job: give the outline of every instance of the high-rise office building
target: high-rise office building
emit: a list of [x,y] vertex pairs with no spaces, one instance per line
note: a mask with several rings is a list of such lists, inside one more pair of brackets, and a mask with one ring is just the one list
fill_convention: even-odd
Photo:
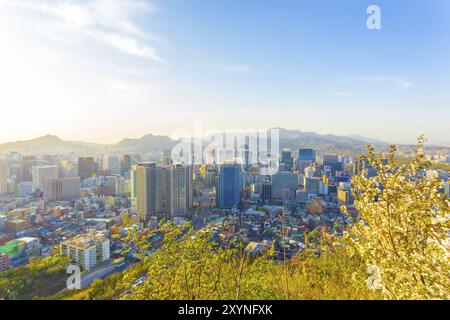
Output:
[[287,170],[291,170],[292,168],[292,153],[290,149],[283,149],[281,155],[281,163]]
[[119,194],[120,192],[121,179],[120,175],[109,175],[105,176],[100,176],[99,179],[98,187],[97,189],[99,193],[103,195],[114,196]]
[[24,174],[23,176],[24,169],[22,164],[10,164],[8,170],[8,175],[16,184],[24,181]]
[[336,155],[324,154],[322,158],[323,160],[323,164],[326,165],[333,163],[338,163],[339,161],[339,157]]
[[209,166],[206,170],[205,175],[205,179],[207,186],[212,187],[216,185],[217,177],[217,171],[215,166]]
[[130,186],[131,198],[134,199],[137,197],[137,166],[135,165],[133,165],[130,170]]
[[241,165],[236,164],[224,164],[220,166],[219,173],[219,181],[217,191],[217,205],[219,208],[230,209],[234,207],[238,207],[240,203],[240,198],[242,187]]
[[121,173],[123,177],[129,178],[132,163],[132,159],[130,155],[126,154],[122,156],[121,161]]
[[192,171],[190,166],[180,165],[175,165],[169,168],[170,180],[170,214],[173,216],[183,216],[187,215],[188,211],[192,206]]
[[[360,173],[361,171],[362,170],[369,178],[377,176],[377,171],[370,163],[367,159],[363,159],[365,160],[358,160],[357,167],[357,172]],[[387,159],[383,159],[383,163],[385,164],[387,163]]]
[[37,160],[36,156],[26,156],[22,158],[23,174],[23,181],[30,182],[32,181],[32,167],[37,165]]
[[172,163],[171,151],[170,149],[165,149],[161,155],[161,157],[160,161],[162,166],[170,166]]
[[31,195],[33,191],[32,183],[30,182],[22,182],[17,185],[17,193],[18,197],[26,197]]
[[298,161],[308,161],[315,162],[316,156],[316,154],[315,150],[311,149],[299,149],[298,156]]
[[111,155],[107,155],[103,157],[102,162],[102,170],[105,171],[109,171],[110,174],[120,174],[121,172],[120,159],[118,156]]
[[331,171],[333,175],[336,174],[337,171],[342,171],[343,167],[343,166],[342,162],[339,162],[339,156],[335,155],[329,155],[325,154],[324,156],[323,154],[323,165],[324,167],[327,166],[331,168]]
[[321,189],[323,188],[322,184],[323,184],[321,179],[317,177],[305,177],[305,189],[308,194],[316,194],[316,195],[321,193]]
[[272,184],[269,182],[263,182],[262,186],[261,187],[261,200],[264,202],[270,202],[272,198]]
[[67,201],[76,200],[80,198],[80,177],[62,177],[60,178],[54,178],[46,179],[44,183],[44,201]]
[[77,166],[74,162],[67,160],[61,160],[59,163],[59,176],[62,177],[77,177],[78,175],[78,164]]
[[33,188],[34,190],[38,189],[41,191],[45,191],[45,189],[44,184],[47,179],[53,179],[58,178],[58,166],[54,165],[51,165],[47,166],[33,166],[32,171],[32,178]]
[[338,204],[342,206],[343,205],[348,205],[352,203],[352,196],[351,191],[342,189],[343,188],[338,188],[337,190]]
[[169,176],[167,173],[167,168],[158,166],[154,163],[149,162],[147,163],[138,163],[136,166],[136,170],[137,212],[141,219],[141,220],[148,221],[153,217],[161,218],[166,215],[168,210],[167,199],[170,194],[170,190],[168,181]]
[[250,137],[246,136],[245,138],[244,151],[244,160],[243,162],[245,171],[246,170],[248,170],[251,164],[251,156],[249,144],[250,142]]
[[0,161],[0,195],[3,195],[8,193],[8,167],[6,163],[1,163]]
[[79,157],[78,160],[78,174],[81,180],[84,180],[89,178],[93,176],[94,174],[95,166],[95,162],[93,157]]
[[161,166],[154,163],[138,163],[135,167],[135,178],[132,177],[136,185],[136,197],[137,211],[142,220],[148,221],[153,217],[161,218],[165,216],[185,216],[192,205],[193,201],[192,168],[185,165]]
[[291,200],[295,199],[295,193],[298,188],[298,176],[296,173],[284,171],[280,171],[272,176],[272,199],[280,201],[283,200]]

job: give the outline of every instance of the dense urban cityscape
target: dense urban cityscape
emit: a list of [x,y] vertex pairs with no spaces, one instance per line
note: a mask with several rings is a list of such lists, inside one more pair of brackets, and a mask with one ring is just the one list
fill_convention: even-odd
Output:
[[126,318],[135,313],[138,300],[144,314],[198,318],[241,316],[263,316],[282,319],[303,313],[309,301],[315,316],[362,315],[385,311],[365,304],[363,312],[356,312],[353,304],[325,306],[327,301],[384,300],[450,300],[450,89],[450,2],[446,0],[282,0],[0,0],[0,311],[6,304],[21,312],[15,303],[29,304],[31,299],[71,304],[62,314],[44,306],[42,314],[63,317],[68,313],[92,314],[70,303],[97,308],[101,299],[105,309]]
[[[363,170],[368,177],[376,176],[377,172],[369,163],[353,156],[315,152],[313,148],[282,149],[275,164],[278,169],[274,175],[261,174],[262,163],[250,163],[251,154],[247,145],[243,145],[243,159],[232,158],[224,163],[172,164],[171,150],[157,150],[152,154],[110,154],[106,155],[48,154],[31,154],[14,151],[3,151],[0,165],[0,234],[1,272],[29,264],[30,259],[60,254],[69,258],[70,262],[82,268],[81,285],[86,287],[95,280],[124,270],[140,260],[135,249],[121,255],[128,245],[119,238],[112,237],[113,233],[124,234],[131,227],[141,231],[158,231],[160,221],[172,221],[179,225],[191,222],[196,231],[205,228],[212,230],[213,239],[225,247],[234,241],[244,244],[246,254],[256,255],[272,250],[272,258],[276,261],[290,259],[304,250],[305,235],[315,231],[341,234],[352,220],[342,212],[342,205],[353,215],[359,214],[353,206],[352,176]],[[450,156],[441,152],[428,157],[435,164],[445,168],[427,170],[422,174],[438,177],[442,182],[441,192],[448,196],[450,191],[449,168]],[[162,237],[154,236],[149,241],[154,242],[152,250],[156,250]],[[146,161],[158,157],[160,161]],[[236,149],[232,154],[237,155],[240,151]]]

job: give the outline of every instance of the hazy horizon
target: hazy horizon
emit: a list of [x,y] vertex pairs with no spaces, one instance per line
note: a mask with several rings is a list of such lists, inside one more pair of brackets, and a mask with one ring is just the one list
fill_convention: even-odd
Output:
[[[139,136],[125,136],[116,141],[106,142],[91,140],[86,140],[75,138],[67,138],[57,134],[49,133],[42,135],[16,140],[0,141],[0,145],[3,144],[27,141],[49,137],[55,137],[67,142],[76,142],[97,144],[106,146],[111,145],[115,145],[126,139],[140,139],[147,135],[160,136],[171,138],[172,140],[176,140],[182,138],[207,137],[213,133],[220,132],[224,133],[229,131],[214,130],[210,131],[208,129],[204,130],[205,135],[199,136],[191,135],[192,129],[191,131],[187,130],[188,135],[177,135],[161,133],[148,132]],[[305,133],[313,133],[324,136],[329,135],[351,138],[362,142],[375,143],[368,140],[373,140],[381,143],[401,145],[416,145],[417,140],[411,143],[404,143],[393,141],[387,141],[367,136],[357,134],[339,135],[332,133],[322,133],[314,131],[304,131],[299,129],[287,128],[278,128],[293,131],[299,131]],[[440,144],[427,140],[426,145],[434,145],[440,147],[446,147],[450,146],[449,142]],[[260,131],[274,129],[274,128],[257,128],[254,130]],[[254,131],[248,130],[246,132],[252,132]],[[234,132],[232,129],[228,132]],[[239,133],[243,131],[235,131]]]

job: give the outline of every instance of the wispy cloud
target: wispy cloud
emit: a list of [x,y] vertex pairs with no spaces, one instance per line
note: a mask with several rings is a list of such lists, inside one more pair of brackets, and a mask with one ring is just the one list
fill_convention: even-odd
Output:
[[369,76],[371,77],[366,77],[351,79],[345,79],[340,82],[349,83],[365,82],[380,83],[390,83],[394,84],[396,89],[400,90],[404,90],[409,88],[413,85],[412,84],[411,82],[401,77],[393,76]]
[[53,22],[57,22],[56,27],[61,31],[67,31],[67,30],[79,32],[83,35],[101,43],[109,45],[126,54],[160,62],[162,60],[156,53],[156,49],[148,44],[148,39],[154,39],[155,37],[142,29],[134,22],[134,18],[139,15],[152,12],[154,9],[148,1],[134,0],[95,0],[91,1],[73,0],[0,0],[0,6],[4,5],[18,9],[32,11],[53,18]]
[[364,81],[373,82],[390,82],[395,84],[399,87],[398,88],[402,90],[407,89],[413,85],[407,80],[400,77],[388,76],[376,76],[374,77],[369,77],[363,78]]
[[103,43],[108,44],[118,49],[127,54],[149,59],[161,62],[162,60],[156,53],[154,48],[144,45],[140,45],[136,39],[112,33],[108,32],[98,31],[85,31],[91,38]]

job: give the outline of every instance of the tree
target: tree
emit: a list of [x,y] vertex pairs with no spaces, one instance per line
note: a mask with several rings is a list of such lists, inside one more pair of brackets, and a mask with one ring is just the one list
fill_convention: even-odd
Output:
[[373,147],[368,146],[368,154],[361,160],[366,161],[377,171],[376,177],[368,177],[364,170],[353,178],[353,193],[359,217],[350,230],[344,234],[344,241],[351,253],[359,255],[370,270],[379,270],[380,289],[386,298],[401,299],[450,299],[449,237],[449,198],[438,191],[442,183],[439,179],[425,174],[425,170],[431,166],[422,152],[425,139],[422,135],[418,140],[418,145],[415,151],[415,159],[408,164],[398,164],[395,159],[397,148],[392,145],[386,162],[381,154],[376,154]]
[[68,258],[62,256],[58,254],[44,258],[33,258],[28,265],[5,271],[0,272],[0,299],[10,300],[19,299],[30,299],[53,294],[61,290],[65,287],[67,275],[65,272],[65,268],[69,262]]

